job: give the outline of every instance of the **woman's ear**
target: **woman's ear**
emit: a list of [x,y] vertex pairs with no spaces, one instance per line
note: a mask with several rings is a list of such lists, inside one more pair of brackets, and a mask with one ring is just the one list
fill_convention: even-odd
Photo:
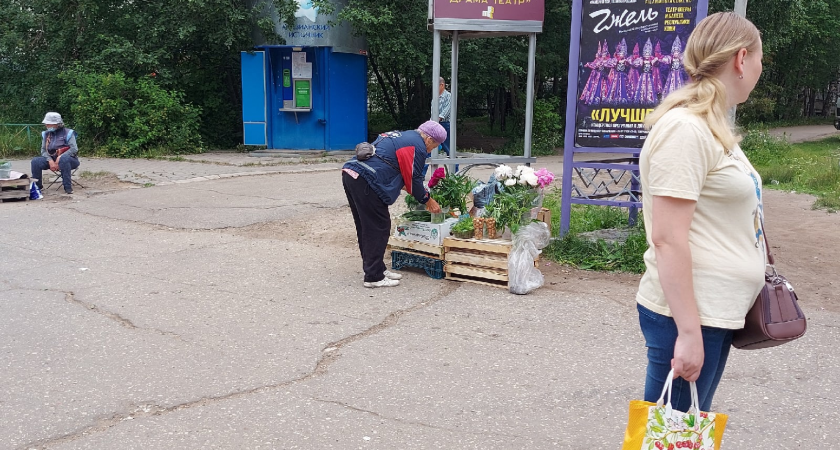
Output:
[[745,59],[748,52],[746,48],[741,48],[736,54],[734,59],[735,65],[734,69],[737,75],[743,76],[745,68]]

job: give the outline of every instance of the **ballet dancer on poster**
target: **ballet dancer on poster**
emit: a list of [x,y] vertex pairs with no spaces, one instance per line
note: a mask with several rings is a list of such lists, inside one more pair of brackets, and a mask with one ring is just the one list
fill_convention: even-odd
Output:
[[630,99],[634,98],[638,86],[640,74],[638,70],[636,65],[635,67],[635,61],[640,58],[639,51],[639,45],[640,44],[636,43],[632,54],[629,73],[630,95]]
[[671,51],[671,55],[662,58],[662,62],[670,67],[669,74],[664,84],[662,97],[664,98],[670,93],[683,87],[686,80],[686,75],[683,66],[682,45],[679,37],[676,37],[672,45]]
[[662,71],[665,65],[667,65],[663,63],[663,56],[661,50],[660,41],[657,40],[656,44],[654,48],[654,58],[658,63],[654,66],[653,77],[654,86],[656,90],[656,95],[657,101],[661,100],[662,96]]
[[647,39],[644,48],[642,57],[633,60],[633,66],[639,69],[641,73],[637,82],[633,99],[633,103],[641,105],[655,105],[657,102],[657,95],[659,88],[654,79],[654,73],[658,72],[659,61],[654,57],[650,39]]
[[630,100],[629,70],[631,61],[627,57],[627,45],[625,39],[623,39],[616,47],[616,51],[613,58],[607,63],[608,67],[614,68],[614,75],[610,82],[609,91],[605,100],[606,104],[621,105],[628,104]]
[[583,65],[590,69],[590,75],[579,99],[587,105],[596,105],[600,104],[603,97],[602,87],[604,84],[602,79],[604,70],[604,64],[605,60],[600,41],[599,42],[597,51],[594,60]]

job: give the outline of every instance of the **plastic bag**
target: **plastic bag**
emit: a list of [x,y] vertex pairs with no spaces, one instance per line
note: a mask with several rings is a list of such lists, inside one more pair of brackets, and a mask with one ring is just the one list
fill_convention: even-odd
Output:
[[43,198],[43,195],[38,187],[36,183],[36,181],[32,181],[30,185],[30,200],[38,200]]
[[550,242],[550,232],[546,224],[542,222],[533,222],[520,228],[517,233],[513,236],[511,252],[508,259],[508,280],[509,291],[514,294],[527,294],[544,285],[544,276],[534,265],[534,260]]
[[473,196],[473,204],[478,209],[482,209],[492,201],[494,195],[501,186],[501,184],[496,180],[495,175],[491,175],[491,176],[487,183],[479,182],[477,186],[472,190]]

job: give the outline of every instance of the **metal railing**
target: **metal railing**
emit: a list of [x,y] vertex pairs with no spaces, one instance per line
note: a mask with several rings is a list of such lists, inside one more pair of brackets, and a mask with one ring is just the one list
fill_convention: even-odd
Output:
[[41,140],[41,132],[44,126],[43,124],[26,124],[0,123],[0,157],[27,156],[37,154],[40,148]]

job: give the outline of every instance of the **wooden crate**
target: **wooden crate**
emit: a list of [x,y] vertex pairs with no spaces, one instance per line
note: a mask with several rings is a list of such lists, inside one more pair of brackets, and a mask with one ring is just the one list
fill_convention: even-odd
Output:
[[410,240],[391,236],[388,242],[388,250],[396,250],[401,252],[418,254],[421,256],[431,257],[442,260],[444,257],[444,247],[440,245],[431,244],[423,242]]
[[536,220],[546,223],[548,225],[548,229],[551,230],[551,213],[550,209],[546,208],[540,208],[542,209],[538,212]]
[[387,250],[390,251],[392,260],[392,269],[399,270],[408,267],[423,269],[431,278],[440,279],[444,277],[444,253],[443,246],[416,241],[403,239],[391,236],[389,239]]
[[11,200],[28,200],[30,195],[30,179],[0,179],[0,202]]
[[443,240],[446,279],[457,281],[469,282],[504,288],[508,288],[508,259],[512,246],[512,241],[500,239],[487,240],[463,239],[448,237]]

